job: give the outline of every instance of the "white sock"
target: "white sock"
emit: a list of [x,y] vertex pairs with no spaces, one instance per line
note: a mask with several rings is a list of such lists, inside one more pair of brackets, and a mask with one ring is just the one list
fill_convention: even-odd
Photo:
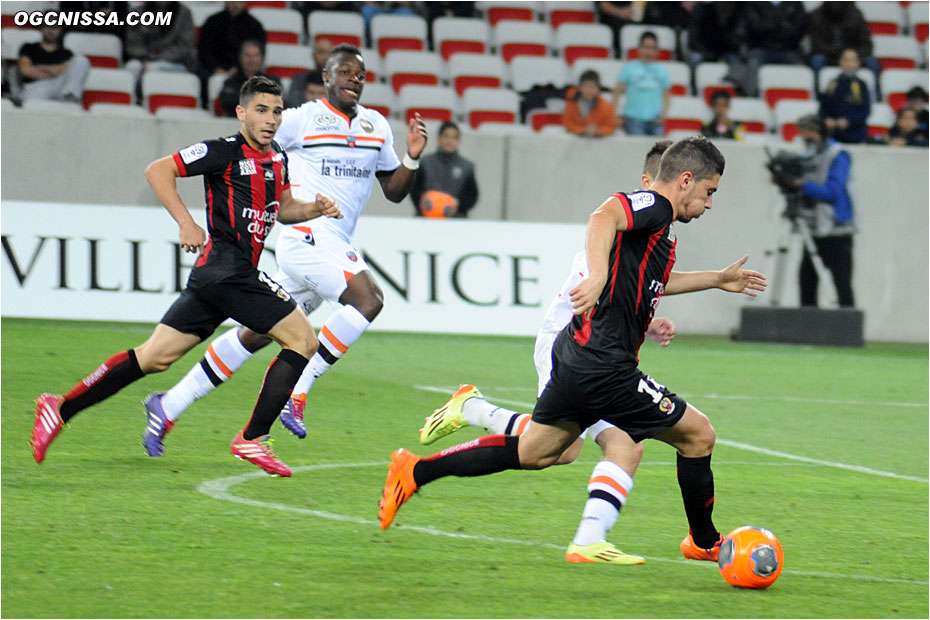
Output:
[[321,348],[311,358],[294,387],[293,394],[307,394],[316,380],[328,371],[337,360],[341,358],[369,327],[370,323],[354,306],[345,305],[328,318],[321,328],[318,336]]
[[252,355],[240,342],[237,333],[239,328],[233,328],[211,342],[203,359],[190,370],[181,381],[167,391],[162,399],[162,405],[169,421],[175,421],[185,409],[195,401],[205,396],[230,378]]
[[474,397],[465,401],[463,405],[463,416],[469,425],[483,428],[492,434],[521,435],[525,429],[531,417],[529,414],[521,414],[495,405],[481,398]]
[[608,533],[615,523],[633,485],[633,480],[624,470],[612,462],[604,460],[596,464],[588,484],[589,497],[585,505],[581,521],[573,541],[577,545],[584,546],[606,539]]

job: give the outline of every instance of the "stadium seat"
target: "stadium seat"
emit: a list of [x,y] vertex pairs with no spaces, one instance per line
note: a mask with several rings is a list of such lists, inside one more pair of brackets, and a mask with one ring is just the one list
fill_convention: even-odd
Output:
[[498,122],[489,121],[481,123],[474,131],[484,134],[505,135],[526,134],[530,134],[534,132],[529,126],[518,123]]
[[0,48],[3,61],[17,61],[19,56],[19,51],[23,44],[39,42],[41,38],[40,30],[12,27],[10,28],[3,28],[0,32]]
[[490,30],[485,20],[468,18],[439,17],[434,20],[432,24],[433,45],[444,61],[449,61],[451,56],[461,53],[478,54],[484,54],[490,51]]
[[541,4],[546,16],[545,21],[554,29],[558,29],[563,23],[587,23],[592,24],[597,21],[596,11],[594,2],[584,1],[548,1]]
[[309,43],[313,45],[318,37],[328,39],[335,45],[347,43],[361,48],[365,32],[364,20],[360,14],[353,12],[317,10],[309,13],[307,29],[310,39]]
[[148,71],[142,74],[141,83],[142,92],[145,107],[154,113],[163,106],[175,107],[198,108],[200,103],[200,80],[195,74],[183,72],[172,72]]
[[921,47],[915,38],[904,35],[895,36],[891,35],[874,35],[872,39],[873,43],[873,55],[879,62],[882,70],[891,69],[914,69],[921,61]]
[[281,8],[268,8],[261,7],[248,10],[250,14],[258,20],[266,30],[268,44],[300,45],[303,34],[303,17],[299,12],[293,9]]
[[385,74],[383,64],[383,60],[377,52],[371,48],[361,48],[360,50],[365,63],[366,71],[366,82],[370,83],[376,81],[381,82],[385,82]]
[[541,23],[505,20],[497,24],[494,29],[494,39],[497,52],[509,64],[516,56],[548,56],[551,49],[551,28]]
[[374,109],[381,113],[385,117],[390,118],[397,106],[396,100],[396,96],[391,87],[385,84],[375,83],[366,83],[361,96],[360,103],[365,107]]
[[870,138],[874,138],[886,135],[896,121],[896,114],[889,104],[882,103],[873,103],[871,107],[869,115],[866,122],[868,129],[868,134]]
[[727,92],[732,96],[736,95],[735,85],[725,79],[728,75],[730,70],[728,64],[723,62],[704,62],[697,65],[694,76],[697,95],[703,96],[709,106],[711,96],[714,91],[723,90]]
[[589,70],[593,70],[597,72],[599,76],[602,88],[609,90],[613,90],[617,82],[618,77],[622,68],[623,62],[615,59],[603,59],[581,58],[572,65],[571,70],[571,83],[575,84],[579,83],[581,74],[585,71]]
[[128,105],[108,103],[95,103],[90,106],[88,112],[92,114],[110,116],[116,116],[130,118],[148,118],[152,115],[146,109],[138,105]]
[[562,113],[553,112],[546,109],[536,109],[531,111],[527,115],[527,123],[534,131],[539,132],[545,127],[553,125],[564,126]]
[[633,60],[638,58],[638,48],[640,36],[643,32],[650,31],[657,35],[659,50],[657,60],[671,60],[676,46],[676,39],[674,30],[666,26],[628,23],[620,29],[620,58],[624,60]]
[[907,7],[907,19],[912,36],[920,43],[923,44],[928,40],[928,23],[930,23],[930,16],[928,16],[928,3],[924,2],[911,2]]
[[814,75],[812,70],[806,66],[794,65],[762,65],[759,70],[758,77],[759,90],[771,109],[782,99],[789,99],[810,100],[814,98]]
[[555,47],[568,65],[572,65],[578,58],[589,58],[608,59],[614,57],[612,38],[612,32],[608,26],[601,24],[589,24],[565,23],[557,29],[555,35]]
[[904,9],[897,2],[881,1],[865,2],[858,0],[854,3],[862,13],[869,27],[871,34],[876,35],[899,35],[903,30],[905,15]]
[[111,69],[91,68],[85,81],[82,99],[83,108],[88,109],[96,103],[105,103],[127,105],[132,105],[135,88],[135,80],[131,71],[120,69]]
[[471,128],[476,129],[486,122],[501,123],[519,123],[519,117],[520,97],[510,89],[476,88],[467,89],[462,99],[462,107],[465,120]]
[[673,131],[683,131],[700,133],[701,128],[709,116],[709,112],[702,97],[690,96],[671,97],[664,123],[664,130],[666,134]]
[[506,65],[499,56],[488,54],[456,54],[449,59],[448,66],[450,83],[458,95],[462,96],[465,90],[472,87],[481,87],[498,88],[503,86],[506,78]]
[[747,97],[733,97],[730,101],[729,117],[734,120],[741,122],[746,133],[767,133],[772,123],[772,112],[761,98]]
[[[832,80],[840,75],[842,71],[841,67],[832,66],[828,66],[822,68],[817,75],[817,80],[818,92],[822,95]],[[869,89],[871,102],[877,100],[877,93],[875,79],[875,74],[870,70],[865,68],[861,68],[857,71],[856,75],[865,82]]]
[[27,22],[24,26],[16,26],[14,19],[15,14],[22,11],[28,12],[43,11],[57,8],[58,2],[5,1],[0,4],[0,28],[4,29],[11,28],[15,28],[30,29],[38,31],[39,30]]
[[265,60],[265,71],[282,78],[292,78],[293,76],[308,70],[314,66],[311,49],[305,46],[274,43],[270,43],[266,45]]
[[800,100],[784,99],[777,102],[774,108],[773,113],[776,129],[784,141],[791,142],[798,133],[797,120],[805,115],[818,113],[819,109],[818,103],[812,100]]
[[530,56],[517,56],[510,64],[510,81],[514,90],[518,92],[527,92],[535,85],[542,85],[551,84],[558,88],[569,85],[568,68],[561,59]]
[[388,52],[393,50],[424,51],[427,37],[427,24],[423,18],[413,15],[379,14],[373,17],[370,26],[371,30],[372,45],[383,58]]
[[896,112],[907,103],[906,92],[915,86],[922,86],[926,91],[928,83],[928,72],[911,69],[889,69],[882,72],[879,79],[883,96],[892,109]]
[[247,0],[247,6],[250,11],[257,8],[272,9],[286,9],[289,2],[282,0]]
[[177,120],[200,120],[211,117],[211,113],[206,110],[198,108],[177,107],[169,106],[162,106],[153,114],[157,118]]
[[63,46],[76,54],[85,55],[93,67],[102,68],[119,68],[122,64],[123,46],[121,41],[116,35],[99,33],[69,32],[64,37]]
[[402,50],[394,50],[387,53],[384,64],[388,82],[397,94],[407,84],[430,85],[435,86],[439,84],[439,79],[442,69],[441,61],[438,54],[431,52],[410,51]]
[[687,63],[676,61],[669,61],[663,63],[667,70],[670,81],[670,94],[673,96],[680,96],[691,95],[691,70]]
[[218,97],[227,78],[225,75],[220,74],[210,76],[207,83],[207,88],[208,100],[210,104],[209,108],[215,116],[223,116],[222,109],[218,100]]
[[499,22],[507,20],[526,21],[535,21],[537,16],[540,3],[536,2],[506,1],[480,1],[476,3],[476,8],[481,11],[485,18],[492,27],[495,27]]
[[398,107],[403,121],[407,123],[416,111],[425,119],[444,122],[453,120],[458,108],[459,99],[451,88],[440,86],[409,85],[403,88],[398,97]]

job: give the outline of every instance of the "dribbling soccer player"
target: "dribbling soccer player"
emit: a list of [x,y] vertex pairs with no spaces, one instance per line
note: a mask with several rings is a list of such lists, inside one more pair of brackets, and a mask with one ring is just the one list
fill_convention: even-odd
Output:
[[[231,442],[231,453],[275,475],[290,476],[291,471],[274,453],[269,432],[301,372],[317,348],[316,338],[303,313],[281,286],[256,267],[266,239],[275,221],[298,222],[322,215],[342,217],[335,201],[318,193],[313,203],[295,199],[291,194],[286,155],[273,139],[281,120],[283,101],[280,86],[265,77],[252,77],[242,86],[237,114],[242,126],[238,135],[198,143],[149,164],[145,174],[156,195],[179,226],[180,249],[199,255],[185,288],[143,344],[112,356],[63,396],[44,394],[38,398],[31,442],[35,462],[42,463],[50,444],[75,414],[103,400],[146,375],[162,371],[211,334],[219,324],[230,317],[259,332],[266,333],[281,345],[281,352],[270,365],[248,424]],[[194,221],[177,192],[176,177],[204,175],[209,239],[205,244],[205,232]]]
[[[392,130],[383,115],[359,104],[366,73],[364,62],[357,47],[343,44],[332,48],[323,72],[326,97],[285,111],[276,139],[290,156],[295,197],[309,196],[318,191],[335,198],[345,216],[342,220],[320,220],[284,226],[275,252],[280,269],[274,277],[309,315],[325,300],[342,304],[322,325],[319,335],[320,346],[303,372],[281,414],[282,424],[300,439],[306,436],[304,413],[306,395],[316,380],[331,368],[363,334],[382,308],[383,294],[360,253],[352,245],[353,232],[377,179],[386,198],[397,203],[405,198],[413,185],[419,157],[427,143],[426,129],[418,114],[409,121],[406,139],[407,154],[401,163],[394,151]],[[257,351],[271,341],[259,331],[244,327],[226,332],[211,343],[204,358],[175,386],[165,393],[153,393],[145,399],[148,423],[142,439],[152,457],[163,455],[163,439],[183,410],[221,385]]]
[[613,194],[589,218],[585,247],[590,273],[570,293],[575,316],[553,343],[552,374],[533,411],[533,422],[521,436],[489,435],[422,458],[402,449],[393,452],[380,504],[379,518],[382,529],[390,526],[399,508],[422,486],[445,476],[482,476],[510,469],[541,469],[552,466],[587,426],[604,419],[627,433],[635,442],[654,437],[677,448],[678,480],[690,529],[687,540],[709,560],[716,556],[721,536],[713,523],[714,481],[710,464],[716,433],[705,415],[638,369],[637,353],[660,296],[705,288],[709,272],[686,273],[670,279],[677,240],[671,225],[674,221],[685,223],[702,215],[711,205],[726,163],[720,151],[707,139],[695,137],[675,142],[663,155],[657,180],[649,191]]
[[[577,458],[585,437],[593,438],[602,450],[603,458],[595,467],[588,482],[588,497],[578,529],[566,553],[568,562],[626,565],[645,563],[641,557],[624,553],[606,541],[607,534],[615,523],[633,488],[633,476],[642,458],[642,444],[634,442],[627,433],[606,421],[600,420],[591,426],[559,457],[557,464],[571,463]],[[484,399],[475,386],[463,384],[445,405],[431,413],[420,433],[420,442],[424,445],[467,426],[480,426],[494,434],[521,435],[528,427],[531,416],[498,406]],[[552,346],[559,332],[567,326],[574,314],[569,294],[587,274],[587,257],[583,250],[575,255],[570,273],[559,292],[550,302],[536,338],[534,356],[538,379],[538,394],[542,393],[551,376]],[[763,274],[741,268],[744,258],[717,273],[716,288],[756,296],[766,285]],[[658,173],[661,156],[673,142],[665,140],[655,143],[645,158],[641,181],[642,188],[649,189]],[[675,336],[675,326],[669,318],[657,317],[650,322],[645,336],[667,347]],[[691,550],[687,544],[682,549],[688,558]],[[669,278],[677,278],[680,273],[673,270]],[[705,559],[702,552],[694,559]],[[707,278],[708,285],[715,280]]]

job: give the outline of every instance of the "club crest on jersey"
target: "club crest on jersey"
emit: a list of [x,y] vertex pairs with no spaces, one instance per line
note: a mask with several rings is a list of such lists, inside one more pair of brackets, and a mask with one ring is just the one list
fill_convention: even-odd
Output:
[[354,148],[356,145],[356,140],[355,136],[349,135],[346,138],[347,143],[349,147]]
[[274,174],[272,170],[265,170],[264,175],[265,179],[268,180],[274,180]]
[[655,202],[655,197],[652,193],[646,192],[642,192],[640,193],[636,193],[629,196],[630,206],[633,211],[638,211],[653,205]]
[[348,258],[353,262],[357,262],[358,258],[357,254],[353,251],[352,252],[351,250],[346,252],[347,259]]
[[374,130],[374,126],[371,122],[366,119],[362,119],[359,124],[362,129],[367,133],[372,133]]
[[240,175],[243,176],[253,175],[256,174],[256,167],[254,159],[246,159],[242,160],[239,160]]
[[675,408],[675,404],[667,397],[663,397],[658,406],[660,410],[667,415],[671,414]]
[[189,164],[204,157],[208,153],[208,148],[206,144],[201,142],[193,145],[182,150],[179,153],[182,160],[185,164]]

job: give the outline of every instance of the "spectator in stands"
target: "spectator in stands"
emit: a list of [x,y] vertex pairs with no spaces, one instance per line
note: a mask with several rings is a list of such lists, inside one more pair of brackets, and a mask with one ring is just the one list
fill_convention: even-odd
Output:
[[743,127],[742,123],[732,120],[728,117],[731,97],[730,93],[724,90],[716,90],[711,94],[710,106],[713,112],[713,117],[711,121],[702,127],[701,132],[705,137],[712,138],[726,138],[730,139],[741,140],[743,136]]
[[758,87],[757,76],[759,68],[764,64],[803,64],[804,60],[800,50],[801,41],[805,34],[806,24],[806,13],[801,2],[746,2],[742,14],[745,40],[747,44],[746,54],[748,83],[744,89],[750,96],[758,96]]
[[872,55],[872,42],[870,30],[863,15],[853,2],[841,1],[825,2],[808,15],[807,32],[811,47],[810,66],[816,71],[827,65],[836,66],[843,51],[849,47],[857,51],[865,66],[878,75],[880,68],[878,61]]
[[323,82],[322,72],[319,70],[311,70],[305,81],[305,86],[303,96],[303,103],[308,102],[315,101],[325,96],[325,86]]
[[884,137],[883,142],[889,145],[896,146],[909,146],[928,147],[928,131],[926,127],[920,127],[918,119],[918,112],[913,108],[905,106],[898,111],[895,124]]
[[62,47],[63,27],[44,25],[40,27],[41,38],[40,42],[23,44],[19,51],[18,70],[22,87],[21,98],[23,102],[32,99],[57,100],[76,103],[82,100],[83,86],[91,66],[87,58]]
[[315,40],[312,52],[312,58],[314,62],[314,68],[305,72],[300,73],[292,77],[291,84],[285,96],[285,103],[286,107],[297,107],[306,101],[305,94],[310,78],[317,79],[324,67],[326,59],[333,45],[330,39],[323,37],[319,37]]
[[144,13],[169,13],[171,17],[169,25],[137,25],[127,30],[126,39],[125,56],[129,59],[125,68],[134,72],[137,77],[143,71],[152,70],[193,71],[197,69],[195,46],[195,28],[190,10],[179,2],[152,1],[142,5],[139,10]]
[[918,125],[924,129],[928,129],[928,92],[920,86],[914,86],[906,93],[907,101],[907,106],[915,110],[917,114]]
[[611,135],[616,131],[617,119],[615,109],[601,94],[601,86],[598,73],[592,69],[583,72],[580,78],[578,87],[571,88],[566,95],[566,105],[563,114],[563,124],[569,133],[589,137],[599,137]]
[[247,11],[247,2],[226,2],[224,10],[209,17],[201,28],[198,45],[198,55],[205,81],[212,75],[219,73],[229,76],[236,70],[240,47],[244,41],[259,41],[263,52],[267,39],[266,33],[260,22]]
[[633,21],[633,3],[628,1],[621,2],[607,1],[599,1],[597,4],[597,14],[599,22],[610,27],[613,34],[613,41],[614,49],[620,52],[619,31],[623,26]]
[[439,129],[438,150],[434,153],[421,158],[419,171],[414,180],[411,196],[414,203],[416,215],[431,217],[453,217],[464,218],[477,202],[478,190],[473,163],[459,155],[458,150],[460,135],[459,127],[454,122],[444,122]]
[[[101,24],[94,23],[98,20],[93,20],[88,24],[79,23],[69,27],[69,32],[73,31],[90,33],[113,34],[119,38],[124,48],[124,62],[126,58],[125,49],[127,31],[126,24],[126,17],[129,11],[129,3],[125,1],[89,1],[68,0],[59,2],[59,11],[74,12],[83,12],[104,13],[108,19]],[[118,19],[113,22],[108,21],[110,13],[115,13]]]
[[458,17],[467,18],[476,17],[475,2],[443,1],[423,2],[423,7],[426,13],[425,18],[432,24],[433,20],[439,17]]
[[855,74],[860,67],[859,53],[853,48],[846,48],[839,59],[842,73],[830,82],[821,97],[819,114],[829,135],[840,142],[849,143],[865,142],[869,136],[866,121],[870,112],[871,95],[867,84]]
[[240,47],[238,66],[235,72],[225,81],[218,97],[223,116],[230,117],[236,117],[236,107],[239,103],[241,86],[250,78],[259,75],[267,77],[280,85],[281,81],[278,77],[262,71],[264,64],[263,45],[257,41],[244,41]]
[[693,67],[703,62],[713,62],[720,61],[733,64],[738,63],[743,45],[740,23],[743,2],[700,2],[693,8],[688,40],[690,55],[688,61]]
[[407,15],[416,15],[412,2],[402,2],[366,1],[361,4],[360,10],[365,23],[365,36],[368,41],[372,41],[370,29],[370,25],[373,18],[377,15],[384,14]]
[[617,85],[614,90],[611,105],[615,110],[621,94],[627,94],[622,116],[627,135],[662,135],[664,117],[667,111],[670,97],[670,81],[666,68],[660,63],[655,62],[658,52],[658,39],[653,31],[644,31],[640,37],[639,46],[639,59],[624,64],[618,77]]

